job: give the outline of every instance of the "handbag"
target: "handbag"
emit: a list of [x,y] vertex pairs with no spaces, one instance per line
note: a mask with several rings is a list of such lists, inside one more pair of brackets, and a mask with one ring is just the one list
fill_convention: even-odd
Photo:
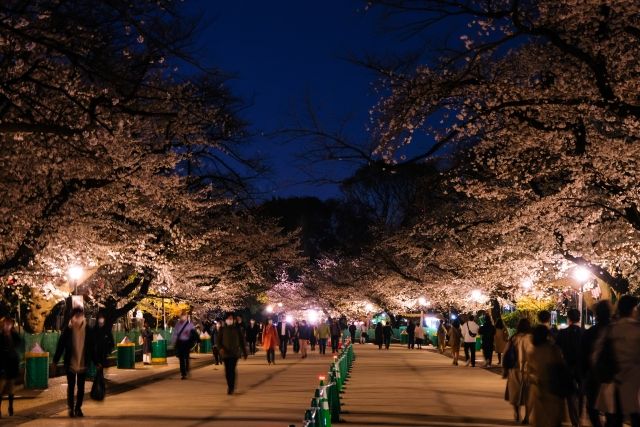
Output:
[[90,393],[90,397],[94,400],[99,401],[103,401],[105,397],[106,392],[105,387],[105,383],[103,369],[98,369],[96,373]]
[[468,323],[465,323],[465,324],[467,327],[468,332],[471,337],[474,338],[477,336],[477,333],[472,333],[469,328]]

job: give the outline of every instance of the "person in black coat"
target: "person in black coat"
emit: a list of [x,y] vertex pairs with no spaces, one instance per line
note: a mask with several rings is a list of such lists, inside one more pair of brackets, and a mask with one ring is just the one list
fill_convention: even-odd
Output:
[[349,326],[349,328],[348,328],[350,335],[352,344],[353,343],[355,343],[356,339],[356,334],[357,328],[354,322],[352,322]]
[[391,341],[392,333],[392,326],[389,324],[385,324],[383,327],[383,333],[385,349],[389,349]]
[[496,330],[495,326],[494,326],[490,317],[486,315],[484,323],[478,330],[478,332],[482,338],[482,346],[483,356],[485,360],[485,367],[491,367],[492,363],[492,357],[494,349],[494,342]]
[[414,322],[411,320],[409,320],[408,323],[406,330],[408,339],[407,343],[408,349],[414,349],[415,347],[415,330],[416,326]]
[[107,364],[108,356],[112,353],[115,346],[114,338],[111,329],[112,329],[111,325],[107,325],[104,314],[100,313],[97,318],[97,323],[93,330],[93,342],[95,350],[96,367],[101,370]]
[[279,338],[279,342],[281,355],[285,360],[287,351],[288,344],[292,337],[292,327],[288,324],[284,318],[277,324],[277,330]]
[[[53,366],[52,370],[55,374],[57,364],[61,357],[64,357],[64,366],[67,377],[68,386],[67,393],[67,400],[70,417],[82,417],[83,415],[81,408],[84,396],[84,387],[86,376],[86,372],[90,361],[98,365],[95,355],[95,347],[93,341],[93,335],[87,327],[87,322],[85,318],[83,309],[77,307],[72,310],[72,316],[70,321],[63,331],[58,342],[53,361]],[[77,383],[77,398],[74,406],[74,394]]]
[[375,342],[377,346],[378,344],[379,349],[382,349],[383,341],[383,326],[381,322],[376,323],[375,332]]
[[250,319],[249,325],[246,331],[246,338],[249,348],[249,353],[254,356],[256,352],[256,344],[257,340],[260,330],[260,328],[255,319]]
[[611,306],[608,300],[604,300],[597,303],[593,309],[596,319],[596,324],[583,332],[582,337],[580,354],[581,358],[580,365],[583,382],[586,401],[586,411],[593,427],[603,427],[600,417],[600,412],[596,407],[596,402],[601,385],[597,377],[595,367],[591,362],[591,358],[596,346],[596,342],[603,333],[605,333],[611,322]]
[[2,332],[0,335],[0,408],[1,406],[3,392],[7,392],[9,401],[8,412],[9,416],[13,416],[14,386],[15,380],[19,374],[19,356],[17,351],[21,341],[19,334],[14,330],[14,322],[12,318],[4,317],[2,324]]
[[570,309],[567,314],[569,325],[568,327],[559,331],[556,339],[556,343],[562,351],[564,360],[569,370],[572,382],[569,396],[567,396],[567,407],[570,420],[572,425],[576,426],[580,425],[581,411],[583,401],[582,388],[581,359],[582,337],[583,331],[580,325],[580,311],[576,309]]

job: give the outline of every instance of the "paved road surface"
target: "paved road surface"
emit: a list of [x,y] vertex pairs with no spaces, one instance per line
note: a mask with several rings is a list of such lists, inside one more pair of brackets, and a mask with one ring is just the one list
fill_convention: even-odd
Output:
[[[42,415],[36,419],[17,404],[18,415],[11,421],[28,426],[175,426],[286,427],[292,424],[299,425],[317,384],[317,376],[326,372],[332,356],[321,357],[315,354],[304,360],[293,354],[284,361],[278,359],[276,366],[266,366],[263,352],[239,364],[238,394],[227,397],[223,368],[209,365],[193,370],[192,379],[181,381],[177,372],[158,376],[152,381],[136,381],[127,391],[108,396],[104,404],[88,400],[84,406],[85,419],[67,419],[64,403],[59,401],[56,412]],[[345,426],[498,426],[513,425],[510,408],[503,399],[504,381],[497,375],[480,368],[453,367],[450,359],[428,350],[408,350],[397,345],[387,352],[371,345],[355,345],[357,358],[352,375],[342,399],[343,403]]]

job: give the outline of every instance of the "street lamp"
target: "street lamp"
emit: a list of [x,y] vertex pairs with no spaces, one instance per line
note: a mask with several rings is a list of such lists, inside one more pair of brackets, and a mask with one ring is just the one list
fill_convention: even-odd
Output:
[[583,303],[584,285],[590,280],[592,276],[591,271],[587,268],[583,266],[578,266],[573,273],[574,278],[580,283],[580,290],[579,295],[578,308],[580,312],[580,326],[584,328]]
[[274,309],[275,308],[271,305],[268,305],[266,308],[266,312],[271,314],[272,312],[273,314]]
[[529,278],[527,278],[523,280],[521,284],[522,288],[526,291],[530,290],[533,285],[533,280]]
[[77,286],[78,282],[83,275],[84,271],[82,267],[75,265],[70,267],[69,268],[67,274],[69,279],[72,283],[74,287],[74,294],[77,295]]
[[418,304],[421,306],[427,306],[428,302],[425,297],[419,297],[418,300]]

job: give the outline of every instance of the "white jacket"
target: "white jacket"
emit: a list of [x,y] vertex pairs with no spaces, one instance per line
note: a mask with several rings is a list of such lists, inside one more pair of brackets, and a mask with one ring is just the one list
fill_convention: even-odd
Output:
[[[464,342],[467,343],[475,343],[479,328],[478,324],[474,321],[467,321],[461,328],[463,334]],[[473,334],[473,336],[470,335]]]

